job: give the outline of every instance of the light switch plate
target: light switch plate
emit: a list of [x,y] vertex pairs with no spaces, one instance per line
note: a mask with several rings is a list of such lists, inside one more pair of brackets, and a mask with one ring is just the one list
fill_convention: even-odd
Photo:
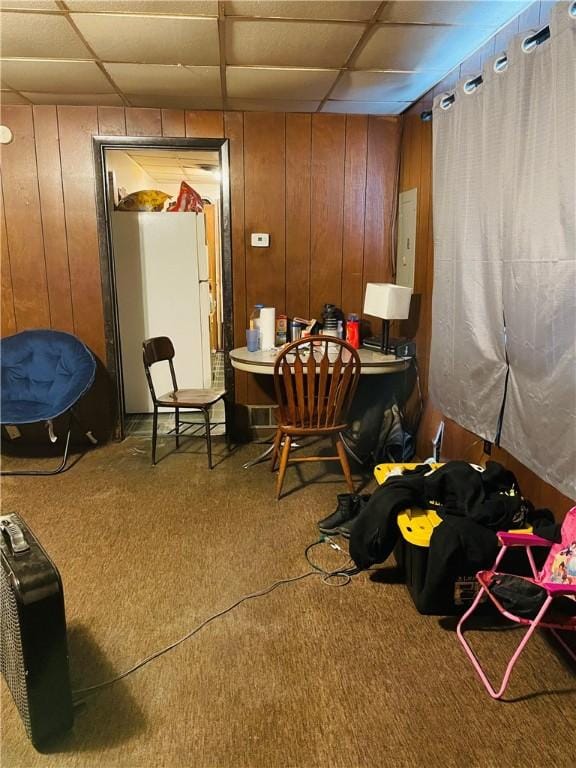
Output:
[[267,233],[251,233],[251,245],[254,247],[269,247],[270,241],[270,235]]

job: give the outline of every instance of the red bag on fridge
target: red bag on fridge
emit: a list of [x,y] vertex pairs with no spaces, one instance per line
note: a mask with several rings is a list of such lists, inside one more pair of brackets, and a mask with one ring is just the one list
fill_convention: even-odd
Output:
[[180,187],[180,191],[176,201],[170,204],[167,209],[168,212],[192,212],[199,213],[203,211],[203,204],[200,195],[183,180]]

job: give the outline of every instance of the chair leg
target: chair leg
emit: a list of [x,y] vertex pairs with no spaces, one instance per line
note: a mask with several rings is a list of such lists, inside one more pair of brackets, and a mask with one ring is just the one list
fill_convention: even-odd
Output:
[[280,461],[280,465],[277,478],[276,491],[277,499],[279,499],[281,494],[282,489],[290,452],[291,438],[289,435],[285,435]]
[[179,408],[175,408],[175,424],[176,446],[177,450],[180,446],[179,427],[180,423],[179,416]]
[[337,437],[336,443],[336,447],[349,492],[354,494],[354,484],[352,478],[347,454],[341,439]]
[[271,471],[274,472],[276,467],[276,464],[278,460],[280,446],[281,442],[282,434],[281,430],[278,428],[275,435],[273,445],[272,459],[271,466]]
[[529,626],[507,666],[503,677],[501,685],[498,691],[494,688],[485,673],[476,655],[468,642],[464,637],[463,625],[469,617],[475,610],[479,603],[486,589],[482,587],[468,611],[463,615],[458,624],[456,629],[457,635],[465,651],[486,689],[492,698],[496,699],[500,699],[506,690],[511,674],[516,663],[530,638],[537,628],[549,607],[554,597],[549,595],[537,615],[531,622]]
[[157,437],[158,415],[158,409],[156,405],[154,406],[153,419],[152,446],[152,464],[155,465],[156,463],[156,449]]
[[208,463],[209,469],[213,469],[212,462],[211,437],[210,424],[210,416],[209,409],[202,409],[204,414],[205,424],[205,433],[207,444]]
[[232,447],[231,441],[232,419],[232,409],[230,400],[228,395],[225,395],[223,399],[225,412],[225,438],[227,450],[230,451]]

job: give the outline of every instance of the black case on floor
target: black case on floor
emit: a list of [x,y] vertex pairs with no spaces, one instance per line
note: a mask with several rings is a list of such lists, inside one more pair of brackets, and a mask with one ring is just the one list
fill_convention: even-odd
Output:
[[29,737],[36,748],[41,749],[49,739],[70,728],[73,722],[72,698],[70,685],[64,600],[61,579],[57,569],[22,519],[16,514],[0,515],[0,567],[1,628],[0,669],[9,687]]

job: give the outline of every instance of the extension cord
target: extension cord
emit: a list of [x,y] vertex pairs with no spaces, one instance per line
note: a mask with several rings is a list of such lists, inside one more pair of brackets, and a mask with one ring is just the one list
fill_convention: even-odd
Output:
[[323,534],[321,537],[321,542],[328,543],[330,547],[344,554],[348,553],[330,537]]

